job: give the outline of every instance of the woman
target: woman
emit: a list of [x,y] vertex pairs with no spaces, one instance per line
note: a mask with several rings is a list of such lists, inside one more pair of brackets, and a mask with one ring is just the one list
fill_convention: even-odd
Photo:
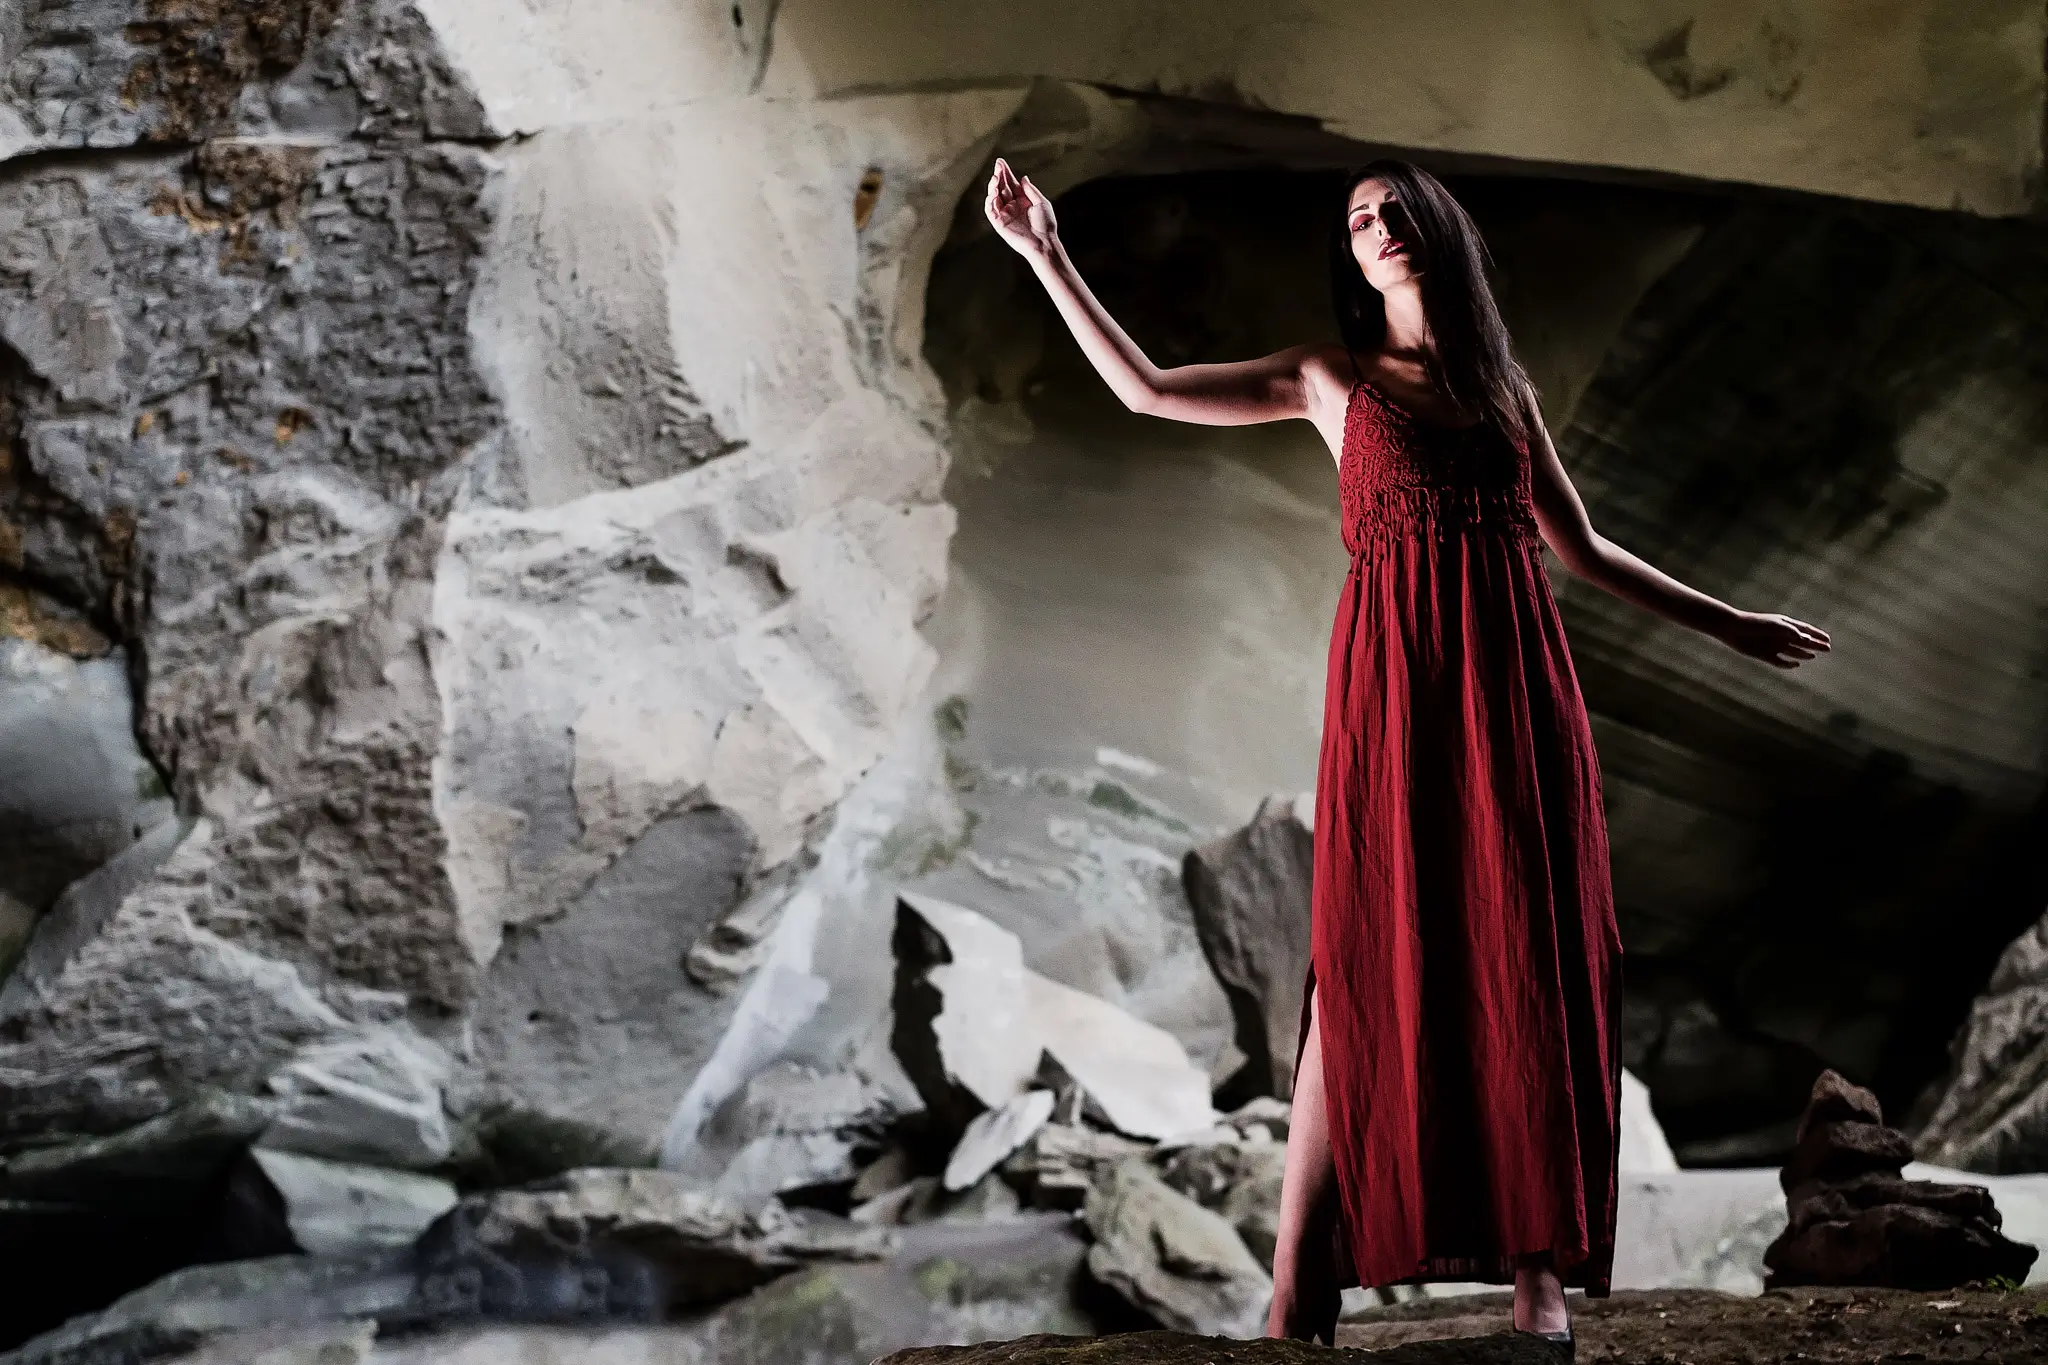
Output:
[[1347,179],[1331,252],[1342,344],[1304,344],[1252,361],[1157,369],[1102,308],[1063,252],[1049,199],[998,159],[984,206],[998,233],[1030,261],[1089,360],[1132,411],[1223,426],[1305,417],[1337,458],[1345,544],[1353,556],[1334,619],[1317,790],[1311,962],[1284,1183],[1269,1336],[1331,1337],[1342,1287],[1446,1279],[1514,1283],[1514,1326],[1571,1346],[1564,1286],[1606,1294],[1612,1262],[1618,1137],[1620,961],[1598,768],[1586,715],[1537,542],[1596,586],[1783,669],[1829,649],[1826,633],[1781,615],[1742,612],[1681,584],[1595,533],[1555,451],[1492,298],[1479,232],[1437,179],[1401,161],[1378,161]]

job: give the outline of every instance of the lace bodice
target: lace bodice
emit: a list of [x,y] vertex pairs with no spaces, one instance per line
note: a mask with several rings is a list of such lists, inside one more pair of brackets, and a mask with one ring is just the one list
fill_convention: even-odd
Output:
[[1457,429],[1421,421],[1362,379],[1352,390],[1347,408],[1339,482],[1345,545],[1355,556],[1390,537],[1413,534],[1444,535],[1488,530],[1522,537],[1536,535],[1528,456],[1489,422]]

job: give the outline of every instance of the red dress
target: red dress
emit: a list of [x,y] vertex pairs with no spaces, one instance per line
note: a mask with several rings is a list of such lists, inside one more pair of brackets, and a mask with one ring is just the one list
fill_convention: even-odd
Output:
[[1314,836],[1312,994],[1319,1007],[1326,1095],[1339,1194],[1339,1267],[1365,1286],[1424,1280],[1512,1281],[1516,1255],[1548,1250],[1564,1283],[1605,1295],[1611,1276],[1617,1186],[1620,966],[1599,771],[1588,720],[1541,555],[1530,495],[1529,457],[1489,423],[1463,430],[1423,422],[1362,380],[1350,393],[1339,479],[1346,545],[1354,557],[1337,607],[1330,650]]

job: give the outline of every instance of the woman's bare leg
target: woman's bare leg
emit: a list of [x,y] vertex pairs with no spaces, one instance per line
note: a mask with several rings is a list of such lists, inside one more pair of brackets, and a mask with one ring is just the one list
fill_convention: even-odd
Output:
[[1340,1300],[1332,1242],[1337,1216],[1337,1194],[1326,1107],[1318,1003],[1312,999],[1310,1025],[1297,1071],[1288,1138],[1274,1265],[1274,1297],[1269,1314],[1268,1337],[1333,1341]]
[[1561,1283],[1546,1253],[1519,1259],[1516,1269],[1513,1309],[1513,1325],[1520,1330],[1551,1333],[1568,1331],[1570,1322]]

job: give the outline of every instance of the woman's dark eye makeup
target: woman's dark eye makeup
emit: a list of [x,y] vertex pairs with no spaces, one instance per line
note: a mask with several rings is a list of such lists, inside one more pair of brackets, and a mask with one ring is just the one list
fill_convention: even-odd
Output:
[[[1351,231],[1356,232],[1370,225],[1377,220],[1377,215],[1368,209],[1359,209],[1352,211],[1359,215],[1351,224]],[[1383,201],[1383,206],[1396,203],[1397,201],[1390,199]]]

